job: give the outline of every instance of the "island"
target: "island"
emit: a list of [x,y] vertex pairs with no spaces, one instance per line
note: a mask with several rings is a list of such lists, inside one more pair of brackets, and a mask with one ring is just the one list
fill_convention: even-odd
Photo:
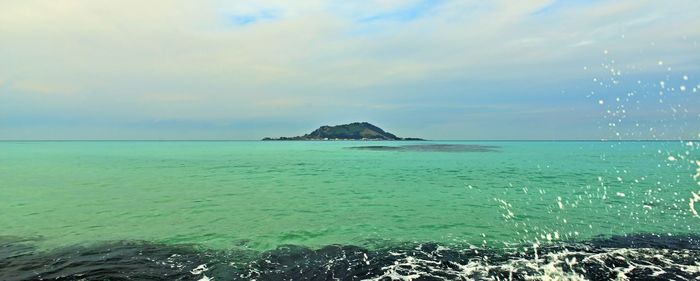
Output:
[[354,123],[332,126],[322,126],[310,133],[302,136],[272,138],[268,137],[261,139],[264,141],[293,141],[300,140],[304,141],[308,140],[312,140],[316,141],[321,140],[367,140],[408,141],[418,141],[424,139],[416,138],[401,138],[367,122],[354,122]]

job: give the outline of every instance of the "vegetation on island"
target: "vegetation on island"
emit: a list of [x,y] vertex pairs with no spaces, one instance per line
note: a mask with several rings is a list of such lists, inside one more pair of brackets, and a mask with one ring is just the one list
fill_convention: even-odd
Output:
[[407,140],[423,140],[419,138],[401,138],[378,127],[367,122],[357,122],[353,123],[333,126],[322,126],[310,133],[302,136],[289,137],[271,138],[267,137],[262,140],[344,140],[390,140],[394,141]]

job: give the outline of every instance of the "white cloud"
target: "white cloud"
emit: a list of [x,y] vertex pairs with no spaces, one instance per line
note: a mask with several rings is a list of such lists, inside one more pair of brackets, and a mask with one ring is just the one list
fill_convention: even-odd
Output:
[[[629,61],[644,61],[640,48],[655,42],[669,64],[697,60],[700,56],[696,48],[686,48],[677,38],[684,36],[693,40],[700,39],[699,3],[695,1],[677,1],[672,5],[655,1],[598,1],[574,5],[561,4],[552,0],[515,1],[447,1],[422,8],[423,1],[189,1],[25,0],[0,2],[0,82],[0,98],[10,98],[16,103],[52,102],[52,96],[39,99],[25,92],[53,93],[59,104],[70,104],[71,99],[80,99],[82,105],[99,106],[116,117],[136,107],[138,111],[128,113],[145,117],[212,119],[252,118],[271,114],[292,116],[314,112],[302,108],[310,103],[322,108],[339,107],[359,97],[370,103],[377,95],[377,88],[388,89],[384,94],[400,95],[403,90],[399,85],[424,81],[433,83],[481,80],[505,83],[530,77],[535,79],[558,74],[557,79],[571,79],[582,65],[595,63],[601,49],[609,49]],[[430,10],[401,20],[361,22],[361,18],[417,8]],[[265,12],[275,13],[273,19],[241,25],[231,20],[231,16],[254,16]],[[469,97],[442,96],[440,92],[423,93],[458,103]],[[170,104],[190,102],[190,106],[174,106]],[[547,13],[540,12],[556,5],[557,9]]]

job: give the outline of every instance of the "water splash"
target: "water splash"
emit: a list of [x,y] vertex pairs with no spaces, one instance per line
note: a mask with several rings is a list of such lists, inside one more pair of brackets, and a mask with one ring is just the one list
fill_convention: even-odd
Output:
[[[696,192],[691,192],[692,196],[693,197],[689,199],[689,204],[690,210],[693,215],[698,218],[700,218],[700,216],[696,208],[696,203],[700,202],[700,191]],[[700,178],[700,161],[696,160],[695,162],[697,166],[696,173],[697,174],[693,175],[693,179],[697,181],[698,185],[700,185],[700,181],[698,181]]]

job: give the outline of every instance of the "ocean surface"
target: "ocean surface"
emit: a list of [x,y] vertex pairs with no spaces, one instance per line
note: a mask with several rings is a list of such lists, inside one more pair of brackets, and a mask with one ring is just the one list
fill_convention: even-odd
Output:
[[699,191],[700,145],[691,141],[626,142],[606,141],[451,141],[395,142],[332,141],[314,142],[199,141],[0,141],[0,280],[244,280],[483,280],[622,279],[697,280],[700,276],[700,219],[695,210]]

